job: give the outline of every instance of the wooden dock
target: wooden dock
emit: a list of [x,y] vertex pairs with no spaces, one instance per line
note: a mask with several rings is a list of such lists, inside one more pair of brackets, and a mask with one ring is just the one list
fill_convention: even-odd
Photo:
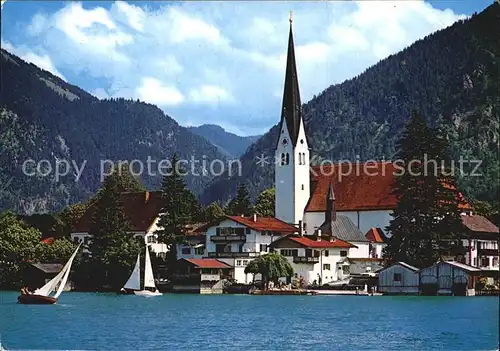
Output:
[[312,290],[255,290],[251,292],[249,292],[253,295],[317,295],[317,292]]
[[347,290],[311,290],[317,295],[339,295],[360,296],[382,296],[382,293],[375,293],[371,294],[365,291]]

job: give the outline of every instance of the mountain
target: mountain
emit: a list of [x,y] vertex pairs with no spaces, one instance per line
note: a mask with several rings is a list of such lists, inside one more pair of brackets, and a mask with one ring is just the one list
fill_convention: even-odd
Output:
[[197,127],[188,127],[188,130],[203,137],[217,147],[222,154],[232,158],[239,158],[247,149],[251,144],[258,140],[261,136],[248,136],[244,137],[228,132],[220,126],[212,124],[205,124]]
[[[143,165],[142,180],[148,188],[158,188],[161,182],[161,166],[167,166],[159,161],[170,158],[174,152],[187,160],[204,158],[209,162],[215,159],[225,160],[225,156],[214,146],[206,140],[183,127],[155,106],[143,102],[120,99],[100,100],[81,89],[68,83],[4,50],[1,51],[0,148],[0,210],[9,209],[22,213],[44,212],[60,209],[68,204],[87,199],[100,187],[101,168],[106,170],[107,160],[138,160],[131,164],[135,172],[140,173],[140,161]],[[212,178],[208,176],[188,176],[186,180],[189,187],[198,194]],[[58,179],[54,169],[57,162],[63,172],[64,160],[72,166],[67,175]],[[80,168],[84,165],[82,174],[76,182],[78,172],[72,164]],[[201,174],[201,166],[193,164],[195,171]]]
[[[419,40],[404,50],[381,61],[358,76],[340,84],[331,86],[303,106],[304,118],[310,146],[316,163],[320,160],[392,159],[395,154],[395,145],[406,121],[411,115],[412,109],[418,109],[432,126],[440,125],[446,128],[451,142],[454,159],[481,160],[480,176],[460,177],[459,182],[460,188],[470,199],[493,200],[498,198],[499,162],[499,79],[500,31],[494,30],[500,22],[500,4],[494,3],[482,12]],[[201,198],[203,202],[219,201],[225,202],[234,195],[239,183],[246,182],[253,199],[265,188],[271,187],[274,181],[274,164],[272,160],[279,127],[275,126],[241,156],[242,168],[241,175],[223,175],[213,181],[204,192]],[[475,162],[465,164],[465,171],[472,172]]]

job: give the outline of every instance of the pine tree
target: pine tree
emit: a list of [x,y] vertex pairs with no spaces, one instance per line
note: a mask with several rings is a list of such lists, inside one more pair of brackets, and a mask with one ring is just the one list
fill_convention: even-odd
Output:
[[252,209],[249,194],[245,183],[241,183],[237,191],[236,197],[230,201],[226,208],[225,212],[231,215],[243,215],[247,216],[251,215]]
[[219,218],[225,215],[224,211],[217,203],[213,202],[203,210],[203,220],[207,222],[210,222]]
[[263,191],[258,197],[254,207],[254,211],[257,215],[265,217],[275,217],[275,188],[271,188]]
[[139,242],[133,238],[133,234],[131,234],[128,219],[125,214],[119,195],[119,183],[116,177],[107,177],[101,190],[100,195],[96,203],[91,226],[89,233],[92,237],[91,243],[89,248],[91,255],[90,261],[87,268],[90,269],[90,278],[93,280],[89,283],[97,288],[105,286],[109,286],[114,289],[120,288],[125,282],[131,270],[141,246]]
[[384,257],[391,261],[402,261],[418,267],[423,267],[433,264],[440,258],[449,254],[457,254],[460,247],[458,240],[462,228],[459,205],[460,201],[454,178],[452,174],[447,142],[445,138],[439,137],[433,129],[429,127],[421,116],[416,111],[405,129],[398,144],[398,160],[403,161],[404,171],[397,174],[394,189],[394,193],[398,200],[397,207],[392,214],[392,219],[387,229],[392,235],[384,252]]
[[171,163],[172,167],[169,168],[163,180],[161,189],[163,202],[162,212],[158,224],[159,230],[155,231],[158,235],[159,241],[167,245],[169,255],[167,260],[171,262],[175,262],[176,252],[176,244],[183,243],[186,241],[185,234],[187,225],[199,220],[200,212],[200,206],[195,196],[187,187],[181,175],[182,170],[178,166],[179,162],[176,154],[174,154]]

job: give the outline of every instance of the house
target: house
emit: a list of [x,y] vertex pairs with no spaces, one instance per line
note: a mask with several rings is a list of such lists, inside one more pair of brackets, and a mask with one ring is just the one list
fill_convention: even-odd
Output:
[[273,241],[285,235],[297,232],[297,228],[276,218],[264,217],[254,215],[250,217],[236,216],[224,216],[198,229],[206,232],[205,241],[207,256],[210,258],[215,258],[227,264],[232,267],[232,276],[237,282],[246,284],[251,282],[253,278],[252,274],[245,274],[244,271],[249,262],[258,256],[269,252],[269,247]]
[[[131,232],[138,240],[144,241],[155,253],[161,257],[165,257],[167,250],[166,245],[159,242],[155,232],[158,228],[158,221],[162,206],[161,192],[152,192],[147,191],[143,192],[128,192],[120,194],[120,199],[123,205],[125,213],[129,220]],[[71,239],[76,243],[82,242],[87,246],[90,242],[91,236],[89,233],[96,208],[96,203],[92,203],[87,209],[81,218],[72,230],[71,235]],[[88,252],[87,248],[83,249]]]
[[224,280],[229,274],[231,267],[225,263],[216,259],[210,259],[184,258],[177,261],[176,272],[171,278],[172,290],[175,292],[181,292],[207,294],[221,294],[223,291],[223,286]]
[[475,295],[475,283],[477,279],[481,274],[481,269],[463,263],[452,261],[442,261],[429,267],[421,269],[419,273],[421,290],[422,294],[427,295],[448,295],[471,296]]
[[285,256],[293,268],[298,277],[302,277],[307,285],[316,283],[322,285],[339,279],[339,272],[337,266],[338,262],[349,255],[350,250],[357,248],[354,245],[330,235],[325,237],[319,233],[315,236],[308,236],[297,234],[288,235],[280,238],[272,243],[272,248],[283,256]]
[[379,228],[372,227],[365,235],[366,238],[369,242],[369,257],[377,259],[382,257],[383,251],[387,244],[388,239],[384,232]]
[[[396,175],[401,172],[402,167],[392,162],[366,162],[326,164],[310,167],[310,153],[308,136],[305,129],[295,57],[292,22],[290,22],[286,68],[279,132],[275,147],[275,213],[279,220],[301,228],[305,235],[315,235],[320,229],[324,234],[328,233],[331,220],[325,218],[334,206],[337,217],[346,217],[363,233],[367,233],[370,238],[364,236],[361,241],[343,238],[339,239],[351,242],[356,248],[352,248],[351,257],[380,257],[386,238],[381,229],[387,227],[392,219],[391,215],[397,204],[397,198],[393,190]],[[461,208],[464,214],[471,214],[472,207],[467,203],[462,203]]]
[[466,263],[472,266],[490,270],[499,270],[499,243],[500,239],[499,228],[483,216],[476,215],[464,214],[461,217],[466,230],[464,234],[464,238],[463,243],[467,250],[463,263]]
[[[36,263],[28,265],[23,273],[25,282],[29,289],[34,290],[41,287],[47,283],[59,273],[63,268],[63,264],[53,263]],[[69,291],[72,287],[72,283],[68,280],[64,289],[65,291]]]
[[195,223],[187,226],[186,237],[186,242],[181,244],[177,244],[176,249],[176,256],[178,260],[185,258],[195,258],[199,259],[206,256],[206,241],[205,237],[206,233],[202,228],[208,223]]
[[396,262],[378,271],[379,280],[378,285],[378,291],[388,295],[419,295],[419,269],[403,262]]

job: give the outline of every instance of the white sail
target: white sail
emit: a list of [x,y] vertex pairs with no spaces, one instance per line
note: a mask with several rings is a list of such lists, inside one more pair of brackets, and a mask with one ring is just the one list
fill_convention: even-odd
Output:
[[[65,275],[66,271],[68,271],[68,276],[71,266],[72,262],[76,255],[81,244],[80,244],[72,255],[69,260],[63,268],[56,276],[43,286],[35,291],[34,293],[38,295],[47,296],[49,296],[52,291],[54,291],[56,287],[63,279]],[[66,279],[67,281],[67,276]]]
[[145,262],[144,283],[144,288],[150,287],[151,288],[156,288],[156,286],[154,280],[153,272],[150,258],[149,249],[147,245],[146,247]]
[[124,287],[125,289],[136,290],[140,290],[140,254],[138,254],[136,263],[131,275],[130,276]]
[[58,298],[60,296],[63,291],[69,277],[70,272],[73,261],[76,256],[76,255],[81,244],[80,244],[75,251],[66,265],[66,269],[64,275],[54,296],[54,298]]

